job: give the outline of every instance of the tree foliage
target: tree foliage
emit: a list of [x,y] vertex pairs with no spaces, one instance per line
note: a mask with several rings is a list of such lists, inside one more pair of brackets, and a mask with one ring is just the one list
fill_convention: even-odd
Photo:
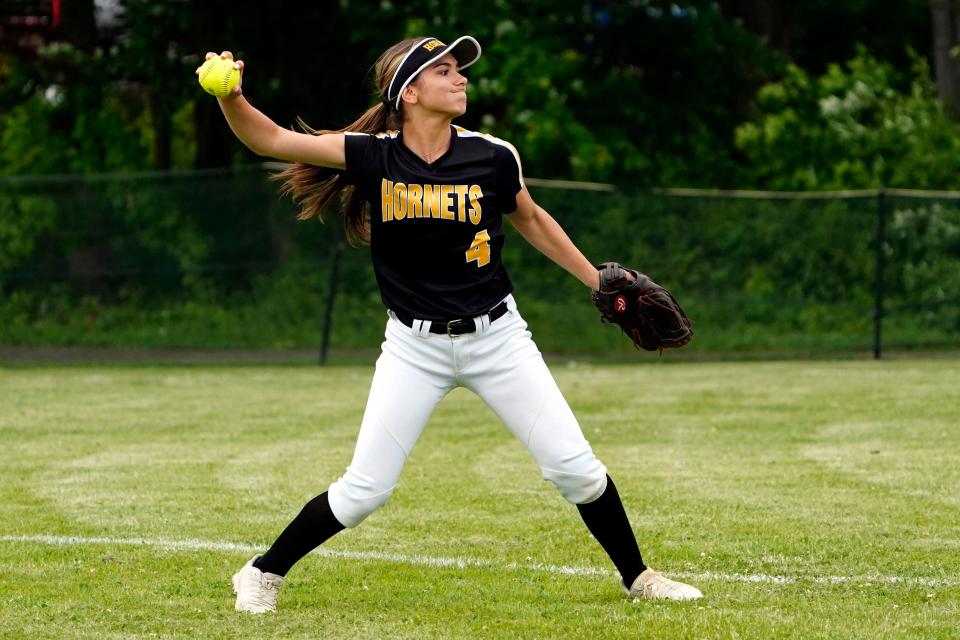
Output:
[[0,115],[0,174],[90,173],[141,169],[147,167],[147,151],[135,119],[137,110],[129,104],[127,94],[102,81],[104,70],[109,63],[103,52],[88,54],[68,43],[56,42],[41,49],[38,64],[29,70],[18,64],[13,76],[29,88],[23,99]]
[[[0,173],[26,173],[71,172],[138,167],[216,166],[254,159],[231,137],[213,100],[198,90],[191,74],[206,50],[231,49],[248,63],[245,81],[249,99],[282,126],[290,126],[298,115],[318,127],[339,127],[354,119],[372,99],[364,78],[379,53],[404,36],[428,34],[449,38],[466,32],[475,35],[485,47],[482,59],[471,71],[471,110],[462,122],[466,127],[488,130],[517,143],[531,175],[640,184],[732,185],[742,173],[731,153],[730,137],[756,87],[780,65],[778,56],[767,51],[758,38],[721,16],[712,3],[699,0],[677,3],[654,0],[632,3],[547,0],[476,2],[427,0],[399,2],[280,3],[278,11],[265,11],[256,3],[123,0],[123,22],[88,50],[66,40],[49,43],[21,76],[7,76],[7,108],[0,107],[0,127],[20,146],[9,151],[19,161],[0,163]],[[74,155],[87,160],[30,164],[33,155],[19,149],[43,144],[50,137],[51,95],[63,96],[58,109],[74,121],[87,112],[108,114],[110,133],[130,138],[125,144],[109,143],[115,160],[104,166],[104,153],[73,141]],[[69,67],[54,62],[49,52],[72,49]],[[49,156],[60,160],[66,156],[52,139]],[[197,139],[193,147],[176,144],[183,136]],[[32,130],[23,123],[36,117],[42,125]],[[94,136],[100,131],[81,128],[76,135]],[[194,152],[189,160],[176,153]],[[31,110],[27,119],[17,111]],[[193,113],[193,123],[181,116]]]
[[736,144],[751,163],[756,184],[765,188],[801,190],[890,187],[943,189],[960,187],[960,126],[945,114],[930,80],[927,65],[918,58],[909,73],[901,73],[861,48],[855,57],[844,64],[832,64],[818,78],[791,64],[784,79],[764,86],[757,95],[758,117],[736,129]]
[[[613,182],[633,186],[792,186],[799,189],[914,181],[911,186],[942,185],[953,164],[922,160],[951,154],[957,131],[936,109],[924,65],[905,46],[929,37],[924,1],[772,3],[743,0],[638,0],[631,2],[560,0],[469,2],[465,0],[343,0],[319,3],[279,2],[268,12],[258,3],[122,0],[119,23],[93,30],[94,2],[75,2],[70,27],[48,34],[37,58],[5,54],[0,69],[0,174],[61,173],[223,166],[255,159],[229,132],[214,101],[197,89],[191,72],[207,50],[231,49],[247,61],[246,94],[252,102],[284,127],[300,116],[316,127],[346,125],[374,99],[364,80],[379,53],[403,37],[433,33],[444,39],[471,32],[484,44],[484,56],[471,70],[471,107],[462,124],[510,139],[519,148],[530,176]],[[865,43],[850,63],[838,58],[855,51],[857,41]],[[840,159],[852,139],[855,158]],[[917,152],[911,164],[905,150]]]

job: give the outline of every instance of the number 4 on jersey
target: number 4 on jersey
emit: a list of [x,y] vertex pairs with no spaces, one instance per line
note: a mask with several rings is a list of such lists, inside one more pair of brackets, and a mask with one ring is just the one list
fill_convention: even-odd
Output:
[[469,248],[465,253],[466,258],[466,262],[477,261],[477,266],[480,267],[484,266],[490,262],[490,237],[486,229],[477,232]]

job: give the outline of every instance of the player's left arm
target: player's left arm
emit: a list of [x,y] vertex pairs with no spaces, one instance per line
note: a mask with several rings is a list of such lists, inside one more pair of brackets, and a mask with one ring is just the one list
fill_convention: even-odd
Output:
[[506,216],[521,235],[534,247],[593,290],[599,288],[599,273],[596,267],[582,254],[562,228],[548,212],[534,202],[525,185],[516,196],[517,209]]

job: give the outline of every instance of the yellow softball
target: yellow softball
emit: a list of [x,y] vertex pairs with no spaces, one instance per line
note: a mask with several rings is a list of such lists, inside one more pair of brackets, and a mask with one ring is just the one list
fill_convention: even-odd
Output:
[[212,56],[203,63],[199,70],[198,78],[200,84],[206,92],[214,96],[227,97],[238,83],[240,78],[240,70],[235,67],[235,61],[217,56]]

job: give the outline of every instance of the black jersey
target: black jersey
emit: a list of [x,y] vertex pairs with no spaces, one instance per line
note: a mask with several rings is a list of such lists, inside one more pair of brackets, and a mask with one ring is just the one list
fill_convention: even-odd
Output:
[[349,133],[345,137],[345,177],[371,205],[370,247],[376,277],[385,307],[420,319],[445,320],[483,315],[513,290],[500,256],[504,241],[502,214],[516,210],[516,196],[523,186],[519,157],[512,145],[497,138],[453,126],[449,150],[429,165],[402,143],[402,131],[374,135]]

